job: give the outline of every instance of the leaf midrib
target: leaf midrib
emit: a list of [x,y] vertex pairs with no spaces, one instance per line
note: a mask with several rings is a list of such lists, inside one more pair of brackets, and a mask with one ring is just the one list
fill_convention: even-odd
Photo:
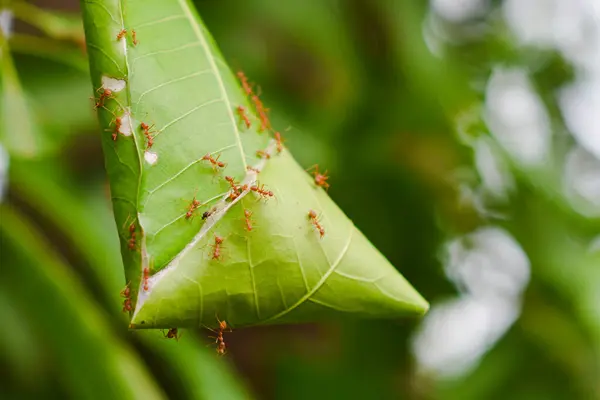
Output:
[[234,130],[235,137],[237,142],[244,169],[246,172],[247,166],[246,157],[242,145],[240,135],[232,109],[232,104],[231,102],[220,73],[216,65],[214,56],[210,50],[205,37],[199,29],[199,25],[193,15],[190,7],[188,1],[184,0],[178,0],[179,3],[190,25],[202,47],[203,48],[219,86],[223,100],[226,104],[229,117]]
[[[136,214],[138,214],[139,207],[140,191],[142,184],[143,164],[142,159],[140,156],[140,147],[138,143],[138,138],[136,134],[136,130],[133,125],[134,117],[132,107],[132,99],[130,87],[130,81],[129,50],[127,40],[126,38],[120,40],[123,44],[123,55],[125,63],[125,90],[127,101],[127,110],[122,110],[129,113],[129,122],[131,134],[136,150],[136,155],[138,163],[139,172],[135,202]],[[121,22],[121,29],[125,29],[124,2],[126,0],[121,0],[119,3],[119,15]],[[143,269],[144,265],[140,267]]]

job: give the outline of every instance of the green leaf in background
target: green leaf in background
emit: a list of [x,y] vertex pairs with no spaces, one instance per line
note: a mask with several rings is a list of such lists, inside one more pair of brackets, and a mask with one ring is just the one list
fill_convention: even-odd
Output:
[[69,66],[86,73],[88,69],[88,64],[84,53],[76,47],[64,42],[38,36],[19,34],[13,34],[10,40],[11,50],[15,53],[24,54],[46,59]]
[[43,32],[48,36],[55,39],[72,41],[83,46],[85,38],[81,18],[75,13],[67,13],[55,10],[48,10],[37,7],[24,1],[12,0],[10,6],[12,12],[16,18],[25,22],[37,28]]
[[[60,382],[67,387],[71,398],[96,398],[99,392],[110,398],[133,399],[137,398],[154,399],[164,398],[163,393],[139,359],[128,346],[111,334],[112,330],[103,313],[94,303],[70,270],[31,224],[9,206],[1,205],[2,222],[0,229],[0,253],[12,260],[12,267],[0,269],[2,273],[0,288],[19,304],[21,316],[32,324],[38,334],[43,334],[43,342],[50,345],[53,351],[45,355],[51,358],[52,368],[60,371]],[[7,322],[4,314],[0,314],[2,321]]]
[[[261,128],[250,101],[223,60],[212,39],[188,2],[160,0],[113,2],[82,1],[91,74],[103,130],[102,142],[127,279],[133,295],[132,327],[145,328],[215,326],[217,315],[235,327],[255,324],[309,321],[339,312],[366,317],[396,318],[405,315],[420,315],[427,311],[428,304],[370,243],[285,149],[279,153],[276,142]],[[322,239],[308,214],[314,209],[325,232]],[[263,200],[252,187],[257,185],[274,194]],[[238,114],[241,105],[252,123],[249,129]],[[224,168],[212,166],[205,154],[224,162]],[[240,184],[233,190],[226,176]],[[260,157],[258,152],[269,153],[269,157]]]
[[24,93],[11,56],[9,46],[3,34],[0,29],[0,138],[11,154],[29,158],[36,157],[47,150],[49,142],[40,133],[29,103]]

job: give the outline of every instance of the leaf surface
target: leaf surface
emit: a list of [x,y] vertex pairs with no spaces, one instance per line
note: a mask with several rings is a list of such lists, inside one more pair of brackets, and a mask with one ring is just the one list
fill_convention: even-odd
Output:
[[[257,324],[307,321],[330,316],[334,313],[350,313],[358,316],[391,318],[423,314],[429,305],[371,244],[285,149],[279,153],[272,135],[262,131],[251,100],[247,98],[190,4],[185,1],[146,1],[82,1],[82,6],[93,82],[97,100],[106,103],[98,109],[103,131],[102,140],[126,274],[135,299],[131,327],[144,328],[215,326],[217,315],[235,327]],[[246,186],[234,201],[227,201],[231,188],[225,175]],[[264,201],[249,187],[261,184],[275,195]],[[326,233],[321,239],[308,211],[315,210]],[[252,125],[248,130],[238,116],[238,106],[244,106]],[[202,158],[207,154],[227,164],[221,171]],[[141,129],[142,123],[154,126],[151,143]],[[100,93],[107,88],[113,90],[110,98],[100,99]],[[271,154],[268,160],[257,156],[258,150]],[[248,231],[244,211],[252,213]],[[116,39],[123,29],[128,30],[124,39]],[[121,128],[115,129],[116,117],[121,118]],[[146,282],[144,271],[147,267],[151,273]],[[194,198],[203,205],[192,208]],[[247,167],[261,170],[258,174]]]

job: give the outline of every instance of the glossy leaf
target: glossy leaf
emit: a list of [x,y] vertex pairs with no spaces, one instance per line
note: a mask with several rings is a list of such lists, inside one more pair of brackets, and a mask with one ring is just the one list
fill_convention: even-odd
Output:
[[[215,326],[217,315],[235,327],[257,324],[307,321],[342,313],[365,317],[394,318],[425,313],[429,305],[359,231],[285,149],[279,153],[272,135],[261,131],[260,122],[253,110],[253,103],[247,98],[190,4],[185,1],[147,1],[82,1],[82,6],[93,83],[103,131],[102,140],[126,274],[136,302],[131,325],[138,328]],[[225,175],[246,186],[232,202],[228,199],[231,189]],[[263,200],[250,187],[261,184],[275,196]],[[314,209],[325,232],[322,239],[308,214]],[[252,125],[248,130],[238,114],[238,106],[244,107]],[[208,154],[227,164],[224,168],[214,167],[202,157]],[[252,231],[248,231],[244,210],[251,212]],[[152,127],[149,136],[143,133],[142,123]],[[270,158],[258,158],[257,151],[268,152]],[[144,269],[148,268],[151,276],[144,280]],[[194,199],[200,202],[199,208],[192,207]]]

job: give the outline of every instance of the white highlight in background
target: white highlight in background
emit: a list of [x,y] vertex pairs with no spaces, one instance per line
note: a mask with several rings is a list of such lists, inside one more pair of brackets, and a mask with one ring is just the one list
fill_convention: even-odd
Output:
[[530,261],[518,243],[505,231],[499,228],[487,227],[448,243],[446,249],[447,254],[446,271],[448,276],[457,286],[462,293],[459,297],[438,304],[434,304],[413,340],[412,347],[420,369],[429,372],[435,372],[439,377],[448,378],[460,376],[476,366],[481,358],[506,332],[519,316],[521,304],[521,296],[529,281],[530,275]]
[[503,68],[496,68],[489,81],[486,92],[485,116],[492,133],[501,145],[514,159],[526,166],[535,166],[543,164],[548,160],[551,143],[551,135],[549,118],[546,109],[533,89],[524,70],[516,68],[507,69]]
[[432,0],[431,6],[434,11],[445,19],[456,23],[468,20],[469,19],[483,15],[489,9],[489,0]]
[[583,148],[579,147],[575,147],[567,155],[564,171],[563,185],[566,195],[574,209],[580,213],[587,216],[592,217],[600,216],[600,160]]

